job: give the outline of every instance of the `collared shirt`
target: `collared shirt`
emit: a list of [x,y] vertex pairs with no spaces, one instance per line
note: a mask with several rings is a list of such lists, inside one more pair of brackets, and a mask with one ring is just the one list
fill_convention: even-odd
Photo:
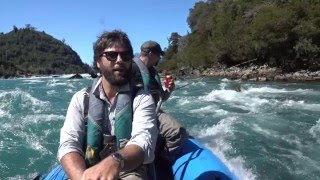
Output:
[[[151,163],[154,158],[154,153],[158,131],[155,115],[155,105],[153,101],[152,96],[144,90],[139,90],[137,94],[133,101],[133,116],[131,138],[126,145],[134,144],[142,148],[145,154],[144,164]],[[59,162],[62,157],[68,153],[73,152],[79,152],[84,158],[83,145],[86,140],[85,138],[86,132],[84,113],[84,104],[83,106],[84,99],[85,89],[83,89],[74,94],[69,105],[65,121],[63,126],[60,132],[60,145],[58,151],[58,156]],[[100,79],[94,88],[93,92],[100,91],[100,99],[104,100],[109,112],[108,117],[107,128],[113,136],[114,134],[115,108],[115,102],[112,106],[101,89],[101,77]],[[129,89],[129,85],[125,85],[120,88],[120,91]],[[116,99],[118,95],[117,93]]]

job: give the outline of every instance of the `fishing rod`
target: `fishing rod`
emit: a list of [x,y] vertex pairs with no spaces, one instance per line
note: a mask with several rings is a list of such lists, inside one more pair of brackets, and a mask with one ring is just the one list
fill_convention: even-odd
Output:
[[194,82],[189,82],[191,83],[188,83],[179,87],[175,88],[174,92],[175,91],[178,90],[189,85],[193,83]]
[[[191,82],[186,84],[179,87],[175,88],[175,90],[178,90],[184,87],[189,86],[189,85],[194,83],[196,80],[194,80]],[[197,81],[200,81],[205,78],[203,77],[199,80]]]

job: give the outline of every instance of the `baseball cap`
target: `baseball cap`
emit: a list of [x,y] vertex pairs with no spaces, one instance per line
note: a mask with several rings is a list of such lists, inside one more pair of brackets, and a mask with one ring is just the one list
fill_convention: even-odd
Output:
[[162,51],[161,47],[157,42],[150,40],[145,42],[141,45],[141,51],[149,53],[148,52],[160,53],[158,54],[163,55],[164,55],[164,51]]

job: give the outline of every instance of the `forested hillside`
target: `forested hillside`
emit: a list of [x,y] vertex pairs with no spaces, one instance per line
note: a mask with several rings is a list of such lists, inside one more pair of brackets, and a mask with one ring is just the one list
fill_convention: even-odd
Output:
[[208,0],[204,2],[199,2],[191,9],[187,21],[191,30],[187,36],[181,36],[174,31],[169,38],[169,45],[166,51],[164,62],[160,64],[160,69],[175,69],[183,67],[229,67],[240,64],[244,66],[257,65],[266,65],[273,67],[281,68],[284,72],[292,72],[302,70],[316,71],[320,69],[320,5],[319,1],[292,0]]
[[58,40],[43,32],[36,31],[36,28],[26,24],[26,28],[18,28],[14,26],[12,31],[6,34],[2,33],[0,35],[0,77],[12,77],[34,75],[68,74],[73,73],[88,73],[92,71],[89,65],[83,63],[77,53],[68,45],[63,40]]

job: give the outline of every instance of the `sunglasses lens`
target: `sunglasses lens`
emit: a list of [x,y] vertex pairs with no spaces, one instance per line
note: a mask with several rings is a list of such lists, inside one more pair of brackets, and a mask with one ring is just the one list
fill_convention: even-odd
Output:
[[130,51],[124,51],[126,52],[121,52],[120,54],[122,59],[124,60],[122,61],[128,61],[132,59],[132,56]]
[[124,61],[128,61],[132,59],[132,56],[130,51],[119,52],[113,51],[108,51],[101,54],[104,54],[106,56],[107,60],[112,61],[116,61],[119,54],[120,54],[122,60]]
[[118,56],[118,52],[115,52],[111,51],[109,52],[105,52],[106,58],[111,61],[116,61],[116,60]]

